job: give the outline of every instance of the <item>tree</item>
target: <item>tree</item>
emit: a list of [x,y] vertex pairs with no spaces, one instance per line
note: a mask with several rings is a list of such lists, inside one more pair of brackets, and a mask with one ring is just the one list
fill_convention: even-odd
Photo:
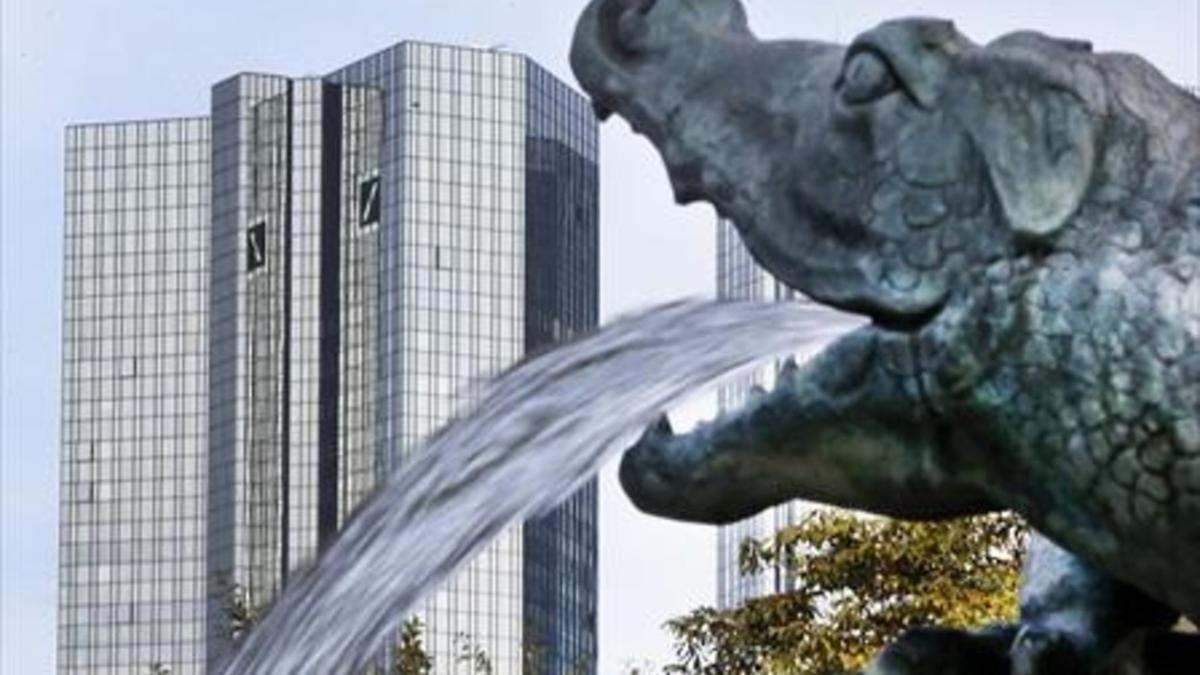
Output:
[[229,621],[230,638],[236,643],[265,615],[267,607],[255,604],[248,589],[237,582],[230,582],[226,604]]
[[[391,661],[388,675],[430,675],[433,671],[433,658],[425,649],[423,642],[424,624],[418,617],[410,617],[401,624],[396,645],[391,651]],[[227,581],[228,591],[226,602],[226,609],[229,619],[230,638],[237,644],[269,611],[270,605],[255,604],[248,589],[239,583]],[[485,675],[492,672],[490,662],[484,651],[476,647],[473,651],[465,652],[476,662],[476,671]],[[151,675],[170,675],[170,670],[156,663],[152,665]],[[374,675],[379,669],[371,665],[364,673]]]
[[485,651],[481,648],[468,633],[459,633],[456,638],[457,659],[458,663],[473,665],[473,672],[479,675],[491,675],[493,671],[492,661]]
[[392,674],[397,675],[431,675],[433,667],[433,660],[424,648],[423,639],[424,625],[418,617],[410,617],[402,624],[398,641],[393,653]]
[[1013,515],[996,515],[936,523],[915,523],[862,518],[840,512],[820,511],[765,541],[747,540],[740,551],[740,565],[743,575],[776,568],[797,581],[793,592],[754,599],[731,611],[704,607],[666,623],[675,642],[676,662],[664,670],[675,675],[773,675],[780,672],[819,675],[850,672],[862,667],[877,651],[910,628],[927,625],[967,628],[1016,619],[1016,596],[1025,528]]

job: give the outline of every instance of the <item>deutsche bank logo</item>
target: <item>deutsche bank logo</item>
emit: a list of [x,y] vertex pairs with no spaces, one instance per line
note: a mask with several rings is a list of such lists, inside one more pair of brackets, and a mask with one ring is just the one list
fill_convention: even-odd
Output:
[[360,182],[359,188],[358,211],[360,228],[378,224],[380,217],[380,178],[377,174]]
[[247,272],[252,272],[260,268],[265,264],[266,256],[266,234],[265,229],[266,225],[265,221],[260,221],[249,228],[247,232]]

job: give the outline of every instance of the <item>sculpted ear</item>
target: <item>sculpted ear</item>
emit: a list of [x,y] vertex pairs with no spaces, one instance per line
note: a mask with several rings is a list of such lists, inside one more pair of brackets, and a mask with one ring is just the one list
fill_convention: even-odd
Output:
[[[691,22],[701,29],[714,31],[731,30],[742,33],[750,33],[745,10],[739,2],[704,0],[694,0],[690,4],[663,2],[656,0],[607,0],[599,9],[599,22],[607,26],[609,34],[615,36],[616,45],[628,54],[637,54],[655,51],[679,40],[678,28],[679,22]],[[651,18],[655,12],[660,16]]]
[[870,49],[882,55],[913,100],[922,108],[933,109],[937,107],[951,65],[955,56],[974,45],[957,31],[953,23],[947,20],[924,18],[907,18],[887,21],[855,38],[849,50]]
[[946,99],[984,157],[990,177],[1010,227],[1017,236],[1040,242],[1052,238],[1077,211],[1090,185],[1096,160],[1100,120],[1105,113],[1104,84],[1098,73],[1087,62],[1087,50],[1078,43],[1066,42],[1031,33],[1021,33],[1005,37],[963,56],[953,78],[953,96]]

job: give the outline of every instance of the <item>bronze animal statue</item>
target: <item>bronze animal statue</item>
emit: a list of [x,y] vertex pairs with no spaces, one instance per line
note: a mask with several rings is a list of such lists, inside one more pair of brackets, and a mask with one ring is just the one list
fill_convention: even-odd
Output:
[[571,56],[575,73],[602,116],[616,111],[659,148],[679,203],[705,199],[733,222],[755,259],[779,279],[821,303],[871,317],[873,323],[839,340],[805,368],[786,371],[773,391],[687,434],[675,435],[665,423],[648,430],[621,462],[622,485],[639,508],[671,518],[727,523],[789,499],[801,498],[903,518],[936,519],[1012,508],[1045,537],[1032,543],[1019,624],[966,633],[931,629],[913,632],[875,659],[873,673],[1096,673],[1112,667],[1114,646],[1136,634],[1153,654],[1141,673],[1200,672],[1197,642],[1179,636],[1152,638],[1183,615],[1200,616],[1200,102],[1134,55],[1095,53],[1088,43],[1023,31],[975,45],[947,21],[920,18],[890,21],[860,35],[849,45],[755,39],[737,0],[593,0],[579,22]]

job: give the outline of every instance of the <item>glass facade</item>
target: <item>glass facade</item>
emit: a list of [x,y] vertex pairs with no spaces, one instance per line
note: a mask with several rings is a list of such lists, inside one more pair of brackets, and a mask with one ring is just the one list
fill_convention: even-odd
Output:
[[[228,650],[233,634],[231,611],[236,594],[248,607],[264,603],[275,589],[261,589],[263,563],[256,564],[269,546],[262,541],[249,544],[245,532],[262,516],[246,498],[250,491],[251,463],[255,463],[250,441],[256,430],[249,429],[246,400],[254,375],[261,375],[270,354],[261,355],[257,364],[243,362],[248,343],[256,337],[244,321],[251,304],[246,291],[252,266],[257,274],[277,284],[283,275],[274,271],[282,258],[268,248],[266,228],[255,228],[252,236],[248,222],[257,178],[251,162],[251,145],[240,141],[251,136],[257,118],[255,105],[287,92],[286,78],[262,75],[240,75],[213,86],[211,115],[213,138],[211,239],[212,243],[210,339],[209,476],[207,508],[206,627],[207,660],[214,663]],[[256,493],[279,490],[278,484],[254,487]],[[248,253],[253,235],[257,255]],[[273,265],[269,272],[264,264],[269,255]]]
[[170,664],[175,675],[204,672],[205,496],[207,465],[208,312],[210,131],[206,118],[72,126],[66,131],[64,314],[58,664],[59,673],[119,674],[148,672],[156,663]]
[[[572,333],[596,326],[598,318],[598,213],[597,130],[586,100],[523,56],[503,52],[421,43],[402,43],[332,73],[329,80],[379,89],[387,113],[379,172],[383,186],[379,302],[380,333],[376,462],[381,475],[404,462],[428,434],[471,407],[478,385],[525,355]],[[547,517],[510,529],[427,600],[419,613],[437,673],[594,673],[597,512],[596,486],[593,482]],[[486,666],[473,657],[485,653]]]
[[214,159],[214,248],[224,262],[214,264],[212,438],[210,458],[214,478],[209,487],[209,658],[214,663],[225,655],[236,632],[229,606],[235,599],[252,609],[268,605],[295,569],[309,563],[374,484],[375,343],[378,221],[359,204],[374,199],[363,190],[376,190],[382,119],[378,92],[368,88],[340,86],[314,78],[292,80],[275,76],[243,74],[217,84],[213,91]]
[[[111,651],[145,644],[112,672],[141,674],[157,662],[180,672],[206,672],[228,654],[241,627],[236,613],[268,606],[291,575],[311,561],[381,477],[405,461],[428,434],[473,405],[478,385],[527,354],[596,325],[598,317],[598,131],[585,99],[523,56],[497,51],[403,42],[320,79],[243,73],[214,85],[209,120],[157,123],[203,126],[202,167],[192,171],[192,156],[162,150],[132,177],[80,150],[144,136],[68,136],[68,282],[67,324],[88,336],[118,315],[106,304],[78,315],[71,292],[95,294],[112,272],[73,259],[75,231],[92,247],[94,228],[133,231],[159,219],[168,202],[132,202],[123,195],[156,171],[188,173],[205,191],[187,204],[186,223],[204,247],[178,249],[179,263],[196,266],[191,280],[204,295],[158,308],[174,323],[200,326],[189,347],[201,359],[163,374],[191,376],[199,396],[188,409],[196,439],[175,437],[158,451],[173,464],[187,455],[191,526],[187,641],[176,641],[160,621],[152,638],[113,637]],[[592,482],[550,514],[513,528],[433,594],[419,611],[437,673],[595,673],[597,486]],[[89,556],[119,536],[114,529],[83,533],[73,519],[86,489],[73,460],[98,432],[64,435],[64,552]],[[66,629],[83,595],[64,583],[60,672],[79,672],[76,645],[97,643]],[[102,374],[67,363],[64,410],[73,414],[76,390],[122,412],[123,389],[79,390],[74,381]],[[92,217],[82,210],[84,190],[100,182],[130,211]],[[140,250],[120,243],[90,255],[123,270]],[[136,478],[146,470],[137,441],[118,439]],[[106,378],[126,362],[106,352],[96,357]],[[85,557],[79,564],[94,588],[108,588]],[[152,328],[120,322],[117,336],[140,335]],[[118,286],[114,292],[135,303],[143,286]],[[92,634],[114,629],[113,614],[95,620]],[[159,423],[159,412],[138,407],[127,414]],[[113,493],[118,509],[134,504],[125,493]]]
[[[525,82],[527,106],[525,147],[525,256],[526,260],[524,346],[529,354],[598,325],[598,139],[594,116],[588,102],[536,64],[527,63]],[[523,535],[524,557],[524,600],[523,632],[528,672],[580,675],[595,672],[597,607],[598,487],[594,480],[555,511],[525,523]]]
[[[804,503],[796,501],[768,509],[747,519],[718,528],[717,604],[721,608],[734,608],[752,598],[792,590],[792,580],[783,569],[770,569],[754,575],[742,575],[739,570],[739,552],[742,542],[749,538],[761,539],[799,521],[808,508]],[[717,224],[717,299],[728,300],[807,301],[804,297],[782,283],[756,264],[732,224],[721,218]],[[754,387],[772,388],[780,363],[754,373],[718,390],[718,406],[722,411],[741,405]],[[795,357],[801,361],[813,355],[799,352]]]

